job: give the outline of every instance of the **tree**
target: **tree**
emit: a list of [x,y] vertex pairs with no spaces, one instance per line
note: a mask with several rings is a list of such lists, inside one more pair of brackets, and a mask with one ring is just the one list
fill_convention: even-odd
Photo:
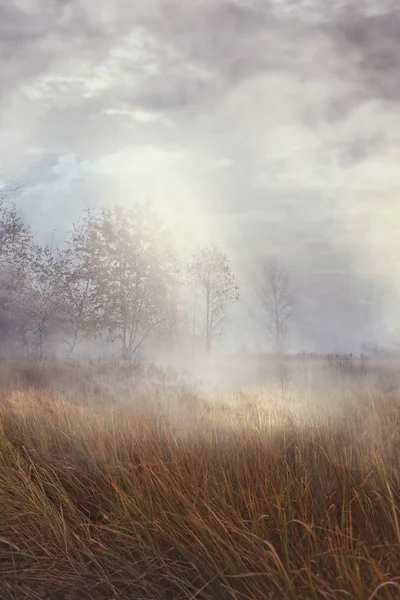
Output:
[[130,209],[118,207],[103,210],[99,218],[94,220],[93,250],[98,288],[107,305],[107,326],[112,342],[119,342],[122,359],[132,359],[151,332],[165,320],[169,286],[174,269],[174,250],[170,234],[162,220],[150,205],[137,205]]
[[52,331],[58,329],[60,324],[59,317],[61,309],[61,277],[63,270],[63,257],[62,252],[51,244],[41,245],[33,240],[13,289],[16,303],[22,311],[27,321],[27,327],[26,338],[37,358],[41,361],[44,357],[44,348],[46,340]]
[[274,341],[275,349],[278,354],[283,352],[284,340],[288,327],[288,323],[291,317],[296,300],[294,293],[291,288],[287,269],[281,260],[275,258],[264,261],[263,269],[263,285],[261,291],[262,306],[266,317],[266,325]]
[[33,237],[30,228],[23,221],[15,205],[6,203],[0,199],[0,267],[2,272],[12,273],[14,277],[19,273],[23,265],[26,261],[33,241]]
[[194,312],[193,336],[195,336],[197,309],[197,297],[200,302],[200,321],[204,335],[206,352],[210,353],[215,340],[222,335],[226,314],[226,310],[229,305],[239,301],[239,290],[227,256],[215,247],[205,247],[196,253],[188,269],[193,288],[195,300]]
[[15,205],[9,201],[10,197],[16,194],[20,186],[14,181],[6,181],[0,177],[0,265],[1,291],[4,296],[5,289],[9,294],[11,285],[19,278],[23,266],[26,262],[33,240],[33,237],[29,226],[24,223]]
[[6,179],[0,175],[0,198],[1,202],[9,202],[11,198],[15,197],[16,194],[21,190],[22,184],[17,181],[13,179]]
[[61,294],[62,298],[61,311],[69,326],[69,330],[64,340],[69,349],[69,357],[71,358],[78,344],[90,336],[101,333],[106,326],[108,310],[110,306],[106,296],[104,286],[101,275],[99,249],[99,236],[100,220],[88,209],[84,218],[74,225],[68,247],[63,253],[61,280]]
[[185,352],[185,347],[190,337],[190,324],[188,319],[187,302],[183,297],[184,283],[180,267],[177,265],[176,271],[171,274],[170,284],[168,286],[165,309],[165,318],[155,332],[158,346],[161,346],[172,356],[176,355],[178,349]]
[[[28,319],[19,304],[17,291],[21,283],[33,241],[33,237],[29,227],[23,222],[15,205],[4,201],[0,200],[0,337],[2,354],[8,357],[18,355],[26,343],[26,335],[28,327]],[[8,185],[7,192],[11,194],[11,189]],[[5,195],[4,186],[0,192]]]

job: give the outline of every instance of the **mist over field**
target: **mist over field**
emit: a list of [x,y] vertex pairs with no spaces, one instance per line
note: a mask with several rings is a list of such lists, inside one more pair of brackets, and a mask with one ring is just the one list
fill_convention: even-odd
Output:
[[397,600],[400,596],[400,243],[399,226],[400,8],[396,0],[5,0],[0,5],[0,600]]
[[21,178],[26,185],[18,203],[41,240],[65,240],[65,231],[87,206],[112,205],[116,202],[128,206],[150,198],[177,229],[181,244],[190,249],[216,242],[231,257],[242,291],[242,300],[223,342],[229,350],[242,344],[267,343],[254,318],[260,315],[253,291],[261,260],[274,253],[282,257],[292,270],[301,294],[297,319],[292,329],[291,343],[294,350],[356,352],[363,341],[389,343],[397,326],[399,237],[398,232],[398,98],[398,7],[394,1],[263,1],[206,0],[184,3],[173,0],[146,2],[72,0],[52,3],[35,0],[2,3],[1,12],[2,130],[0,149],[4,176]]

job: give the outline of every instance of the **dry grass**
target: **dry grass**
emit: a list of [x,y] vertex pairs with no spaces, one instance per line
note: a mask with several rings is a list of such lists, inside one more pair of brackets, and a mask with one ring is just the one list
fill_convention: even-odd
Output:
[[[399,406],[397,397],[375,393],[336,398],[333,393],[321,408],[310,395],[298,392],[284,401],[261,390],[205,402],[200,395],[181,387],[165,392],[166,401],[162,408],[149,397],[150,410],[126,411],[126,402],[112,410],[96,410],[84,395],[76,394],[74,404],[57,390],[17,385],[4,385],[0,414],[0,593],[5,598],[58,598],[223,600],[265,599],[391,599],[400,598],[400,445]],[[91,388],[92,401],[99,391]]]

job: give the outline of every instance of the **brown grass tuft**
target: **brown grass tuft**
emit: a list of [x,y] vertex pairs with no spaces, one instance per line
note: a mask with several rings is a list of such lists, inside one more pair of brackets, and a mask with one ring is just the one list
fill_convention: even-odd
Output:
[[97,410],[93,401],[76,392],[73,402],[47,385],[33,386],[31,374],[28,387],[8,385],[0,411],[0,593],[18,598],[172,599],[176,600],[247,599],[391,599],[400,598],[400,430],[398,425],[399,401],[392,396],[368,395],[361,401],[352,395],[339,411],[311,410],[312,400],[299,393],[285,403],[263,392],[231,396],[209,404],[194,392],[189,400],[184,389],[171,390],[162,410],[149,398],[150,410],[135,412],[114,404],[113,410]]

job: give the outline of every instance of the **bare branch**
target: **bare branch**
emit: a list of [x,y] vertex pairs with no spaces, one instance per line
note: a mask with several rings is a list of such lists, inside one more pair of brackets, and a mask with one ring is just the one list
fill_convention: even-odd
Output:
[[284,339],[287,332],[287,325],[292,315],[296,300],[295,296],[291,288],[289,280],[289,275],[285,266],[279,259],[271,259],[264,262],[263,269],[263,284],[261,290],[261,298],[262,306],[267,318],[266,326],[273,337],[276,351],[279,353],[283,350]]

